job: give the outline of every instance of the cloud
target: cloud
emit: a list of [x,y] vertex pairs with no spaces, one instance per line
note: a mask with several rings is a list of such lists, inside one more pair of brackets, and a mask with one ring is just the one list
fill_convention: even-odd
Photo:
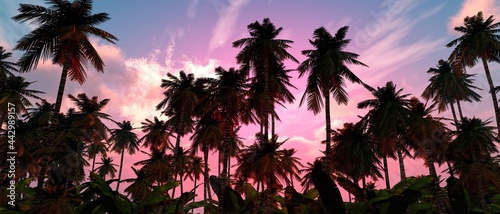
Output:
[[462,5],[458,13],[451,17],[448,24],[448,28],[449,32],[456,33],[453,29],[458,26],[462,26],[464,18],[468,16],[472,16],[476,15],[481,10],[485,19],[492,15],[498,21],[500,17],[500,5],[498,1],[494,0],[465,0]]
[[[354,27],[351,35],[354,35],[352,46],[355,52],[359,50],[360,60],[369,66],[369,68],[359,66],[355,68],[359,77],[365,80],[369,85],[376,84],[384,84],[380,82],[388,77],[388,75],[404,66],[422,59],[431,53],[439,50],[444,49],[445,38],[432,38],[430,34],[416,41],[408,41],[408,37],[413,33],[416,26],[421,22],[439,12],[444,7],[443,3],[432,9],[421,12],[415,14],[413,10],[418,2],[412,1],[400,1],[398,7],[388,5],[386,9],[379,13],[371,12],[376,19],[367,23],[364,28]],[[358,84],[352,88],[360,88]]]
[[228,39],[234,32],[233,30],[237,20],[242,10],[249,2],[249,0],[232,0],[225,5],[219,1],[212,1],[213,5],[217,11],[219,17],[213,30],[209,45],[209,50],[213,50],[219,47],[224,45]]
[[199,0],[190,0],[188,7],[187,13],[187,17],[190,18],[194,18],[196,15],[196,8],[199,2]]

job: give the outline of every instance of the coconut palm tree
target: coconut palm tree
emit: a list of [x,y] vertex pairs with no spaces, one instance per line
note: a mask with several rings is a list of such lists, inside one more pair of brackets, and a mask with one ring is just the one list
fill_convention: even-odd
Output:
[[141,137],[140,141],[144,147],[149,147],[151,151],[156,150],[160,151],[166,148],[173,148],[169,138],[171,136],[168,124],[164,120],[160,120],[156,117],[154,117],[153,121],[146,119],[145,122],[141,122],[142,126],[141,129],[145,134]]
[[14,71],[18,71],[18,65],[15,63],[7,61],[6,60],[12,56],[12,53],[10,52],[6,52],[5,48],[2,46],[0,46],[0,82],[1,82],[10,76],[14,76],[15,75],[11,72]]
[[[450,131],[442,121],[440,118],[436,118],[431,115],[431,112],[435,110],[435,106],[439,103],[435,103],[428,107],[415,97],[412,97],[410,101],[410,108],[414,115],[415,115],[403,137],[405,141],[409,142],[408,144],[412,145],[415,152],[414,157],[418,157],[423,159],[425,164],[429,169],[429,173],[434,180],[434,185],[436,190],[437,202],[438,200],[439,213],[443,214],[447,213],[445,196],[440,186],[440,181],[434,165],[436,163],[440,165],[447,161],[446,158],[446,151],[451,140]],[[451,167],[450,170],[450,174],[453,175]]]
[[222,121],[220,113],[216,111],[209,111],[196,122],[195,130],[194,133],[190,139],[192,140],[191,151],[194,153],[191,155],[195,155],[198,150],[203,151],[204,171],[204,202],[207,198],[211,199],[209,180],[209,164],[208,166],[209,151],[217,149],[222,143],[224,138],[223,129],[221,129],[221,121]]
[[[237,139],[237,130],[240,124],[248,124],[254,122],[254,117],[249,108],[247,97],[246,73],[237,69],[231,68],[227,70],[219,66],[215,71],[218,78],[211,84],[210,93],[212,94],[208,101],[207,107],[208,105],[211,111],[216,111],[220,112],[220,129],[223,130],[224,136],[221,148],[222,160],[223,167],[221,175],[221,192],[224,192],[228,181],[228,162],[231,152],[231,139]],[[219,197],[219,203],[223,205],[224,198],[223,193]],[[218,207],[222,210],[222,205]]]
[[[280,181],[290,182],[287,176],[292,169],[283,168],[286,166],[291,166],[283,164],[284,154],[284,150],[279,148],[287,141],[278,142],[278,136],[276,135],[268,141],[264,140],[264,136],[257,136],[261,137],[253,144],[242,150],[239,158],[238,159],[237,168],[235,173],[235,177],[241,177],[254,180],[254,182],[265,183],[267,187],[267,192],[266,201],[270,201],[274,200],[270,196],[278,190],[280,185],[284,184]],[[265,209],[269,211],[271,203],[265,203]]]
[[70,94],[68,96],[71,101],[78,107],[79,111],[76,112],[77,116],[75,123],[75,125],[85,131],[84,141],[88,157],[92,159],[92,172],[94,169],[95,161],[98,154],[105,157],[107,152],[107,143],[109,128],[104,124],[103,120],[112,121],[111,116],[102,112],[102,110],[110,100],[106,99],[100,101],[96,95],[90,98],[84,93],[80,93],[76,97]]
[[351,123],[345,123],[343,128],[339,129],[333,133],[332,139],[335,143],[331,151],[331,157],[330,157],[333,168],[345,175],[352,180],[356,182],[362,180],[364,199],[368,200],[366,189],[366,177],[371,177],[375,182],[378,178],[382,178],[380,171],[380,165],[381,163],[376,154],[375,144],[371,139],[370,133],[366,132],[366,128],[363,123],[359,122],[355,124]]
[[[59,113],[61,105],[67,77],[69,76],[70,80],[83,84],[86,79],[86,75],[85,68],[88,61],[98,72],[103,72],[104,65],[103,61],[89,40],[89,35],[93,35],[103,39],[111,43],[118,40],[115,36],[95,26],[109,20],[108,13],[102,13],[92,14],[92,0],[75,0],[73,3],[66,0],[50,0],[46,2],[50,7],[28,4],[20,4],[19,9],[19,14],[11,18],[19,22],[29,22],[35,25],[36,29],[21,38],[17,43],[14,50],[20,50],[25,52],[17,63],[19,66],[19,72],[27,72],[36,68],[40,59],[46,60],[50,59],[53,63],[62,67],[61,76],[54,111]],[[41,167],[41,175],[38,181],[37,189],[42,189],[45,178],[47,160],[51,157],[46,157],[42,160]],[[50,149],[52,143],[50,140],[47,145]]]
[[4,81],[0,81],[3,84],[0,84],[0,121],[3,122],[7,115],[7,110],[13,106],[15,106],[15,113],[20,114],[27,113],[27,108],[33,105],[29,99],[30,98],[37,100],[41,100],[41,98],[37,95],[45,93],[40,91],[29,89],[30,85],[35,82],[26,82],[24,77],[11,75],[7,77]]
[[172,127],[174,127],[172,131],[176,134],[176,139],[175,148],[180,148],[180,140],[182,136],[192,131],[194,121],[192,116],[195,116],[195,108],[198,103],[198,95],[203,92],[204,85],[203,81],[198,80],[195,78],[193,73],[187,74],[183,71],[179,71],[179,78],[170,73],[167,73],[168,79],[162,79],[161,87],[165,89],[163,93],[166,97],[156,106],[156,110],[160,110],[164,109],[162,113],[169,117],[168,123]]
[[115,167],[119,165],[113,163],[113,158],[109,157],[101,157],[101,162],[96,163],[101,165],[94,170],[96,170],[98,175],[100,176],[105,180],[107,175],[110,175],[111,178],[114,178],[117,171]]
[[467,67],[474,67],[479,59],[480,59],[483,65],[489,87],[489,91],[491,95],[494,108],[498,134],[500,131],[500,110],[498,106],[498,101],[494,90],[495,86],[493,82],[488,64],[488,62],[494,61],[499,62],[498,54],[500,50],[500,38],[498,34],[500,22],[494,22],[495,20],[492,15],[485,20],[483,17],[483,13],[481,11],[471,17],[467,16],[464,20],[464,25],[455,27],[454,30],[462,34],[459,38],[453,40],[446,45],[446,47],[454,47],[448,61],[456,62],[456,66],[460,67],[459,71],[461,71]]
[[455,124],[458,124],[459,120],[457,118],[454,107],[454,103],[460,106],[460,101],[465,101],[470,102],[474,101],[478,102],[482,97],[473,90],[479,88],[473,85],[474,80],[472,79],[475,75],[463,73],[455,72],[454,71],[457,67],[454,62],[450,63],[440,59],[436,68],[430,68],[426,73],[433,75],[429,80],[429,83],[422,93],[422,97],[428,101],[432,99],[432,101],[438,104],[438,112],[446,111],[448,104],[451,109]]
[[262,106],[258,106],[260,114],[258,114],[260,120],[260,124],[263,128],[263,133],[267,140],[269,136],[269,116],[274,110],[273,101],[273,96],[272,92],[282,93],[283,91],[271,89],[274,86],[270,84],[272,79],[279,81],[279,78],[275,78],[281,74],[280,66],[283,61],[288,59],[298,63],[298,60],[293,57],[287,50],[294,41],[283,39],[277,39],[278,34],[279,35],[283,28],[278,28],[271,22],[269,18],[265,18],[261,23],[257,21],[248,25],[247,27],[250,34],[250,37],[240,39],[232,43],[233,47],[242,49],[236,56],[237,62],[243,65],[245,71],[250,69],[254,72],[255,83],[265,86],[260,98],[264,101]]
[[19,22],[29,22],[36,25],[36,29],[21,38],[13,50],[20,50],[25,52],[18,62],[20,72],[27,72],[36,68],[40,59],[48,60],[49,58],[55,64],[59,65],[63,68],[56,101],[55,111],[59,112],[63,96],[66,77],[69,75],[70,80],[83,84],[86,79],[85,65],[88,61],[99,72],[103,72],[104,65],[103,61],[89,40],[89,34],[113,43],[119,39],[110,33],[96,27],[96,26],[110,19],[107,13],[102,13],[92,14],[93,0],[76,0],[72,2],[65,0],[50,0],[46,2],[50,7],[28,4],[20,4],[19,9],[19,14],[11,18]]
[[133,132],[133,128],[130,121],[124,121],[122,122],[117,122],[119,129],[111,129],[111,135],[109,141],[113,143],[111,150],[118,153],[121,153],[120,166],[118,176],[118,182],[116,187],[116,191],[118,191],[120,186],[124,156],[126,150],[129,155],[133,155],[139,149],[138,136]]
[[368,120],[368,131],[371,133],[380,153],[381,153],[384,163],[384,169],[387,188],[388,190],[390,187],[386,157],[394,157],[395,152],[399,161],[401,180],[406,181],[406,175],[403,160],[403,153],[407,152],[406,146],[401,139],[401,135],[405,129],[409,126],[412,113],[409,108],[410,101],[407,97],[411,94],[401,94],[403,89],[396,90],[396,86],[391,80],[382,88],[378,87],[377,90],[372,91],[372,95],[376,98],[360,102],[357,106],[360,109],[370,108],[369,112],[364,116],[364,120]]
[[125,191],[133,200],[137,201],[141,201],[145,199],[152,190],[151,191],[152,188],[151,181],[145,171],[141,169],[139,170],[138,170],[133,167],[131,167],[133,171],[135,174],[136,178],[124,179],[123,182],[131,183],[125,190]]
[[303,50],[302,54],[308,58],[301,63],[297,69],[299,72],[299,77],[306,75],[308,76],[306,88],[301,100],[300,105],[307,101],[307,109],[312,111],[314,114],[318,114],[324,106],[325,110],[326,126],[326,152],[328,155],[331,147],[330,99],[330,93],[338,104],[348,104],[348,95],[345,87],[346,79],[354,83],[364,84],[346,65],[349,64],[368,66],[357,60],[358,54],[350,52],[344,50],[351,40],[345,38],[348,30],[348,26],[344,26],[338,30],[334,36],[329,33],[326,28],[322,27],[315,30],[313,36],[313,40],[309,40],[315,49],[313,50]]
[[149,158],[138,162],[134,163],[135,166],[141,165],[142,166],[141,170],[148,175],[148,179],[152,182],[156,182],[158,187],[162,185],[169,181],[172,181],[174,172],[174,167],[172,166],[173,160],[173,156],[166,153],[166,147],[161,150],[153,150],[150,154],[143,152],[149,156]]
[[[496,133],[494,133],[494,127],[488,126],[489,121],[485,122],[477,118],[464,118],[459,124],[459,129],[455,132],[456,138],[451,143],[449,149],[453,155],[453,159],[459,161],[467,159],[471,161],[474,166],[472,169],[477,169],[473,171],[466,171],[471,175],[475,175],[475,182],[478,188],[482,207],[484,212],[488,214],[488,208],[486,198],[485,179],[482,175],[483,173],[479,170],[481,163],[485,158],[489,158],[491,153],[499,152],[494,144]],[[462,174],[461,177],[469,177],[465,174]]]

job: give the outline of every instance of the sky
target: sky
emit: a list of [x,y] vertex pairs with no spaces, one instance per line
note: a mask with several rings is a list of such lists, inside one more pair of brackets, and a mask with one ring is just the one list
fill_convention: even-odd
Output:
[[[352,40],[346,50],[360,54],[358,59],[370,67],[350,66],[351,70],[366,83],[374,87],[382,87],[388,81],[392,81],[406,93],[419,97],[426,86],[430,77],[426,72],[430,67],[435,67],[440,59],[447,59],[453,49],[444,47],[446,43],[461,35],[453,31],[453,27],[463,25],[463,17],[475,15],[480,10],[487,16],[500,17],[500,1],[491,0],[437,1],[428,0],[340,1],[318,0],[314,1],[284,0],[253,1],[247,0],[207,0],[165,1],[161,0],[139,1],[94,1],[93,13],[107,12],[111,20],[97,26],[120,38],[116,45],[91,37],[92,42],[106,64],[104,73],[98,73],[89,65],[87,72],[87,80],[83,85],[67,81],[65,93],[75,95],[84,92],[88,95],[112,99],[103,111],[109,114],[117,121],[129,120],[138,128],[146,118],[152,119],[155,115],[165,120],[154,107],[164,98],[160,87],[161,81],[169,73],[176,75],[182,70],[188,73],[194,73],[196,77],[214,77],[214,67],[221,66],[227,68],[237,66],[235,56],[241,50],[230,46],[233,41],[249,36],[247,24],[269,18],[278,27],[284,28],[278,38],[293,40],[289,52],[301,62],[306,59],[300,51],[313,48],[309,42],[315,29],[324,26],[332,35],[342,26],[350,26],[346,37]],[[280,140],[289,139],[282,148],[296,148],[304,166],[320,155],[325,146],[320,143],[325,137],[325,119],[323,113],[315,115],[299,103],[304,91],[306,78],[298,78],[298,72],[292,71],[292,83],[297,89],[290,89],[297,102],[276,109],[282,120],[275,125]],[[0,1],[0,45],[13,53],[12,61],[17,60],[22,53],[18,51],[11,51],[18,39],[36,27],[15,22],[10,18],[16,14],[20,3],[44,5],[46,1],[34,0],[8,1]],[[361,86],[348,83],[346,88],[349,95],[349,105],[339,105],[331,102],[332,128],[340,128],[344,122],[358,122],[358,115],[364,115],[367,111],[357,109],[356,104],[373,96]],[[22,74],[28,81],[35,81],[31,88],[47,93],[41,96],[51,102],[55,102],[61,67],[51,65],[50,61],[39,65],[34,71]],[[465,116],[494,121],[491,98],[487,91],[487,84],[482,67],[476,66],[466,72],[477,74],[475,84],[484,90],[478,92],[484,97],[481,103],[465,103],[462,108]],[[406,159],[405,164],[407,176],[427,174],[428,170],[421,161]],[[140,153],[125,159],[124,179],[134,176],[129,166],[146,157]],[[257,126],[243,127],[240,133],[247,145],[253,144]],[[399,182],[399,171],[396,161],[391,161],[391,185]],[[490,64],[495,85],[500,78],[499,64]],[[62,104],[62,111],[75,107],[66,96]],[[285,64],[288,69],[295,69],[299,64],[287,60]],[[190,144],[189,139],[185,138],[181,144],[186,147]],[[439,116],[451,117],[450,112],[443,112]],[[115,156],[115,162],[119,164],[119,157]],[[111,123],[110,128],[118,128]],[[378,187],[384,186],[380,180]],[[214,165],[211,170],[216,172]]]

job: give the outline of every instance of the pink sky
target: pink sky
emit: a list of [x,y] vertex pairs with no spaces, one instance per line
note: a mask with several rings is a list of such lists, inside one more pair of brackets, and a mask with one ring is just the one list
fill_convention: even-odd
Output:
[[[193,0],[184,2],[152,1],[145,5],[134,1],[115,3],[96,1],[93,12],[108,12],[112,19],[101,26],[121,39],[115,46],[92,38],[93,43],[106,64],[104,75],[91,68],[87,71],[88,79],[84,86],[74,82],[67,82],[65,94],[76,94],[84,92],[88,95],[112,99],[104,110],[117,121],[130,120],[136,127],[140,127],[140,122],[161,115],[154,108],[163,98],[160,82],[167,72],[177,75],[180,70],[200,76],[214,76],[214,68],[220,65],[224,67],[235,66],[235,57],[239,49],[231,48],[231,41],[249,36],[246,27],[249,23],[269,17],[277,27],[284,27],[279,37],[295,41],[289,52],[302,62],[304,58],[299,51],[312,48],[308,42],[314,29],[324,25],[333,35],[340,26],[351,25],[347,37],[353,40],[347,49],[360,54],[360,59],[370,68],[352,67],[353,71],[365,82],[374,87],[383,85],[388,81],[394,81],[399,88],[418,97],[426,86],[429,77],[426,73],[429,67],[436,67],[437,61],[448,57],[452,49],[445,48],[445,44],[458,36],[452,30],[453,26],[461,25],[463,18],[483,10],[486,16],[493,15],[500,17],[499,1],[490,0],[466,0],[460,3],[453,1],[442,2],[401,0],[397,1],[356,1],[352,3],[321,1],[310,3],[303,1],[285,1],[273,0],[256,2],[248,0]],[[305,78],[298,79],[297,72],[292,72],[292,82],[298,89],[290,89],[298,101],[276,110],[283,120],[275,126],[281,140],[289,139],[283,148],[296,148],[304,165],[319,156],[324,148],[319,142],[324,139],[324,113],[314,115],[298,105],[305,88]],[[34,28],[14,22],[9,18],[16,14],[18,2],[2,1],[0,5],[0,44],[10,50],[19,38]],[[346,122],[356,122],[359,115],[364,115],[367,111],[355,109],[358,102],[372,98],[370,93],[358,85],[346,84],[350,100],[347,106],[332,105],[332,127],[339,128]],[[54,103],[61,69],[49,64],[40,64],[36,70],[23,75],[30,81],[38,81],[32,85],[34,89],[46,92],[42,97]],[[493,119],[491,99],[486,92],[486,81],[481,67],[477,66],[467,72],[477,73],[476,84],[485,90],[480,92],[484,98],[481,103],[464,104],[463,111],[466,116]],[[421,161],[406,159],[405,164],[407,176],[427,174],[428,170]],[[146,157],[140,153],[125,159],[124,179],[134,176],[129,166]],[[251,144],[258,129],[252,126],[243,128],[240,133],[247,145]],[[395,161],[391,161],[391,185],[399,182],[399,172]],[[500,78],[498,64],[491,64],[494,82]],[[62,106],[63,111],[73,106],[66,97]],[[287,69],[297,68],[296,63],[286,62]],[[23,2],[43,5],[43,1],[32,0]],[[187,147],[191,143],[185,138],[181,144]],[[210,161],[212,171],[216,172],[216,164]],[[115,163],[119,163],[119,157],[113,154]],[[16,59],[20,56],[20,52],[14,52]],[[377,187],[384,187],[381,180]],[[451,116],[445,112],[441,116]],[[210,158],[215,161],[216,155]],[[117,128],[112,124],[109,128]]]

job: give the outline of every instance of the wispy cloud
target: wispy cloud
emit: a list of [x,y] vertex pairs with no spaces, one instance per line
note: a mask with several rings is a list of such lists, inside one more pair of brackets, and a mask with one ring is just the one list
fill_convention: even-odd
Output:
[[457,26],[463,26],[463,21],[465,17],[470,16],[476,15],[479,11],[483,11],[483,16],[486,18],[492,15],[496,18],[496,22],[500,20],[500,3],[495,0],[465,0],[457,14],[450,18],[448,25],[448,30],[453,33],[455,33],[453,29]]
[[211,2],[217,11],[219,17],[213,30],[209,45],[209,50],[213,50],[221,46],[225,45],[228,39],[234,32],[233,30],[237,20],[242,10],[249,2],[249,0],[233,0],[223,4],[220,0],[216,0]]
[[196,9],[199,2],[199,0],[190,0],[188,7],[187,14],[188,18],[192,18],[196,17]]

